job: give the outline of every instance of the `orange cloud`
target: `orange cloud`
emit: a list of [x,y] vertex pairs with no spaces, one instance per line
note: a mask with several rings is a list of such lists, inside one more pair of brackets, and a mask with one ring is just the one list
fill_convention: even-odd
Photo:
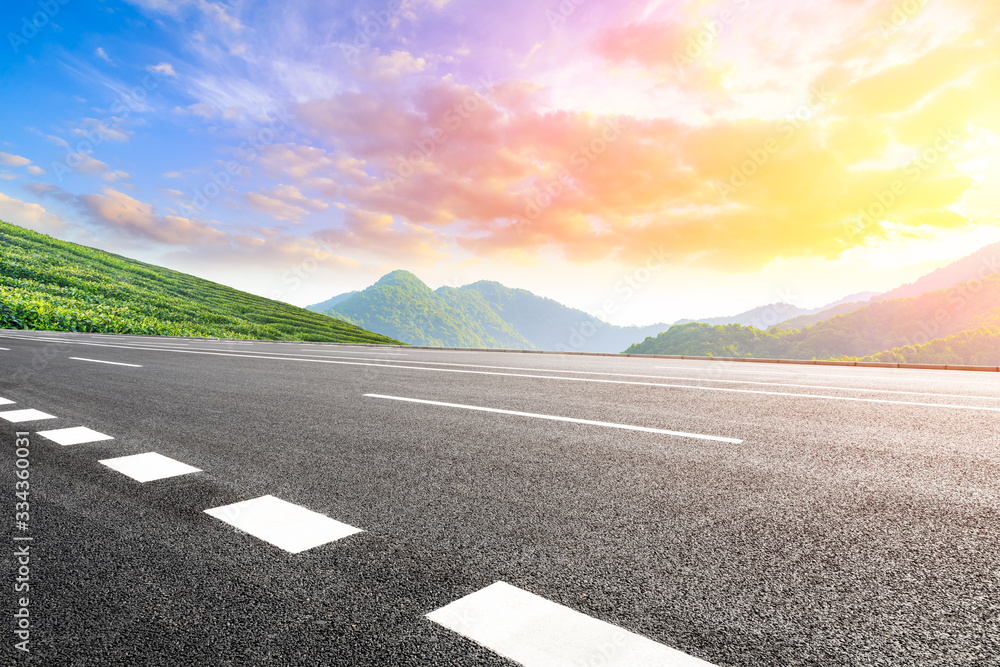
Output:
[[221,241],[226,235],[203,222],[177,216],[157,214],[152,205],[137,200],[108,186],[99,194],[88,194],[79,196],[78,200],[89,212],[94,221],[103,226],[111,228],[131,236],[174,245],[192,245],[202,243],[211,243]]

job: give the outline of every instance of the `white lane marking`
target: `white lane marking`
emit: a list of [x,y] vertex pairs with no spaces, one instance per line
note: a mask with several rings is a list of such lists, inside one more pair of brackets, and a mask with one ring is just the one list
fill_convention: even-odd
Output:
[[551,601],[502,581],[497,582],[428,614],[427,618],[525,667],[575,667],[594,664],[610,667],[713,667],[708,662]]
[[[769,391],[720,387],[711,387],[676,384],[603,379],[537,375],[518,373],[505,373],[460,369],[430,368],[414,366],[392,366],[388,363],[412,363],[387,360],[376,360],[381,363],[363,362],[359,360],[339,361],[329,358],[281,357],[231,352],[222,352],[202,350],[179,350],[168,348],[143,348],[124,345],[108,345],[99,343],[73,342],[76,344],[123,349],[155,349],[156,351],[251,359],[347,365],[436,372],[472,374],[554,380],[659,387],[721,392],[782,396],[821,400],[836,400],[894,405],[1000,412],[1000,408],[940,403],[930,403],[829,395]],[[971,399],[993,398],[971,395],[965,397]]]
[[67,428],[42,431],[38,431],[38,434],[51,440],[62,446],[67,446],[80,444],[115,439],[111,436],[109,436],[85,427],[73,427]]
[[249,534],[291,553],[298,553],[363,531],[358,528],[339,522],[326,516],[267,494],[258,498],[206,510],[208,514]]
[[638,426],[591,420],[508,410],[411,398],[373,394],[363,394],[368,397],[432,405],[503,414],[557,421],[638,431],[729,443],[734,444],[741,444],[743,440],[737,439],[676,431],[649,427]]
[[106,364],[141,368],[142,365],[117,362],[110,361],[85,358],[73,357],[69,357],[69,359],[90,362]]
[[197,468],[154,452],[140,454],[101,460],[100,463],[125,475],[139,482],[143,483],[202,471]]
[[[874,388],[804,384],[708,378],[703,377],[673,376],[544,368],[517,367],[448,362],[440,362],[411,360],[397,360],[381,358],[368,358],[325,356],[320,359],[345,359],[353,361],[373,361],[385,363],[398,363],[523,371],[540,372],[553,372],[578,375],[596,375],[605,376],[722,383],[788,387],[905,395],[994,400],[999,400],[1000,396],[989,396],[969,394],[950,394],[938,392],[923,392]],[[824,377],[848,377],[854,379],[871,379],[868,377],[819,373],[814,376],[818,381]],[[267,354],[291,357],[306,356],[310,349],[302,352],[290,353],[268,351]],[[882,379],[940,381],[935,379],[878,376]],[[658,366],[658,368],[675,368],[695,372],[711,369],[709,367],[701,367],[691,368]],[[1000,383],[976,382],[961,382],[965,385],[973,384],[984,385],[1000,388]],[[761,371],[759,372],[809,377],[804,373],[788,373],[777,371]],[[197,352],[216,352],[229,351],[215,348],[202,348]],[[346,351],[333,354],[365,354],[362,352],[351,352]],[[756,372],[748,369],[733,369],[748,372]],[[142,349],[156,349],[143,346]],[[949,380],[939,380],[943,382],[953,382]]]
[[[870,375],[866,372],[881,370],[871,367],[850,367],[859,370],[854,374],[825,372],[811,373],[780,370],[768,370],[762,367],[775,364],[769,364],[749,362],[745,363],[723,364],[718,361],[709,366],[655,366],[659,368],[691,371],[707,371],[718,366],[718,370],[741,372],[751,374],[802,376],[809,376],[818,378],[829,377],[847,378],[857,380],[871,380],[908,381],[983,385],[994,387],[1000,386],[1000,373],[995,380],[979,382],[971,379],[947,379],[940,370],[910,369],[897,369],[902,374],[896,375]],[[839,368],[834,366],[802,364],[797,366],[814,370]],[[753,366],[756,368],[744,368],[736,366]],[[782,365],[784,369],[790,365]],[[977,377],[985,377],[982,373]],[[969,378],[975,377],[972,373]]]
[[55,418],[55,416],[45,413],[35,409],[24,409],[14,411],[0,412],[0,417],[11,423],[17,423]]
[[0,346],[0,350],[7,351],[11,350],[9,349],[11,348],[1,347]]
[[[374,353],[382,355],[407,356],[406,353],[394,352],[384,352],[380,350],[376,351],[362,351],[340,350],[333,349],[329,350],[317,349],[304,349],[299,352],[303,353],[307,352],[333,354],[372,354]],[[274,353],[277,354],[296,354],[294,353]]]
[[15,401],[0,397],[0,405],[8,405],[15,404]]

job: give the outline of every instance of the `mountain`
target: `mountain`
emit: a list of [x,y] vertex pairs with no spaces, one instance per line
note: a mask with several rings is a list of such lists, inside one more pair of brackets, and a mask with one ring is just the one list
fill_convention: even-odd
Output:
[[702,323],[713,325],[740,324],[761,329],[765,329],[772,325],[785,319],[813,313],[818,311],[799,308],[791,304],[779,302],[758,307],[733,316],[706,318],[694,320],[686,319],[678,321],[674,324]]
[[826,307],[822,310],[802,315],[778,322],[773,327],[788,330],[794,330],[803,328],[831,318],[840,315],[850,313],[870,304],[866,301],[853,301],[841,303],[831,307]]
[[[514,348],[533,349],[532,345],[515,330],[494,313],[477,295],[452,288],[441,288],[436,293],[411,273],[402,270],[389,273],[373,285],[338,303],[334,309],[326,309],[325,313],[412,344],[435,346]],[[317,304],[308,309],[317,309]]]
[[[762,329],[766,329],[780,323],[783,328],[787,328],[784,323],[802,319],[816,317],[824,311],[834,309],[850,302],[854,302],[868,299],[877,293],[871,292],[853,294],[819,308],[805,309],[787,303],[781,302],[758,307],[733,316],[696,319],[689,319],[679,320],[674,324],[685,324],[695,322],[715,325],[738,324]],[[841,309],[841,312],[848,312],[855,308]],[[833,315],[813,320],[819,321]]]
[[338,304],[350,298],[358,293],[357,291],[352,291],[337,295],[325,301],[308,307],[307,309],[316,312],[323,312],[332,308]]
[[827,304],[815,310],[821,311],[839,306],[845,304],[859,302],[866,302],[879,295],[879,293],[875,292],[866,291],[849,295],[841,299]]
[[416,345],[603,352],[619,352],[636,339],[668,329],[668,324],[657,324],[644,327],[620,327],[608,324],[582,311],[570,308],[522,289],[513,289],[496,282],[481,281],[457,288],[445,287],[433,290],[408,271],[393,271],[371,286],[328,308],[323,308],[326,301],[307,308],[339,317],[363,327]]
[[1000,242],[983,248],[963,258],[923,276],[912,283],[908,283],[887,292],[879,294],[862,293],[845,298],[843,302],[831,304],[816,312],[796,316],[777,323],[781,329],[799,329],[863,307],[870,303],[908,297],[916,297],[925,293],[949,288],[963,282],[973,282],[1000,271]]
[[[629,353],[699,355],[802,359],[821,359],[875,355],[895,348],[920,347],[935,339],[1000,325],[1000,273],[995,273],[979,281],[959,283],[946,290],[933,291],[914,297],[879,301],[799,330],[776,329],[765,331],[736,324],[716,326],[698,323],[675,326],[655,338],[651,337],[628,348]],[[1000,349],[996,349],[991,358],[1000,358]]]
[[985,247],[963,258],[923,276],[914,282],[906,284],[876,297],[873,301],[881,301],[905,297],[916,297],[928,292],[947,289],[959,283],[977,281],[989,275],[1000,272],[1000,242]]
[[922,345],[898,347],[877,354],[855,359],[857,361],[869,361],[895,363],[942,364],[967,365],[1000,366],[1000,327],[994,326],[965,331],[957,334],[932,340]]
[[64,242],[0,221],[0,328],[186,336],[372,343],[398,343],[393,340],[348,323],[181,273],[69,242]]

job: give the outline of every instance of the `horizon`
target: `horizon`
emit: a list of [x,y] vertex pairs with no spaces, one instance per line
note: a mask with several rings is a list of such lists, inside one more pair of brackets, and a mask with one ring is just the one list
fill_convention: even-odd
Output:
[[[607,321],[624,326],[733,315],[778,301],[812,309],[858,292],[885,292],[1000,240],[997,210],[1000,188],[999,7],[971,0],[942,3],[830,0],[805,7],[775,0],[660,1],[622,7],[608,2],[506,5],[440,0],[375,3],[288,3],[137,0],[121,2],[53,4],[37,25],[12,17],[1,62],[8,97],[34,101],[0,111],[7,132],[0,150],[0,220],[301,306],[367,287],[392,270],[407,269],[434,289],[490,279],[598,316],[609,297],[618,301]],[[649,275],[626,299],[615,287],[644,271]]]

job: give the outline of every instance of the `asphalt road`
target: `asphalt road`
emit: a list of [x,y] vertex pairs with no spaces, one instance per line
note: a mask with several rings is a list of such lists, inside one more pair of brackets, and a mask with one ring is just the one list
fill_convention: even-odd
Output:
[[[985,373],[724,363],[607,357],[386,349],[318,344],[250,343],[0,331],[0,397],[14,402],[0,411],[37,409],[55,418],[0,425],[8,554],[30,543],[30,655],[16,649],[17,635],[4,633],[11,665],[512,665],[510,659],[427,616],[500,581],[588,617],[716,665],[1000,665],[1000,375]],[[204,510],[271,495],[363,531],[294,554],[233,526]],[[99,461],[152,452],[201,470],[143,484]],[[29,432],[30,519],[21,531],[15,523],[16,431]],[[37,432],[82,426],[114,438],[64,447]],[[16,628],[18,560],[6,556],[8,628]],[[628,665],[614,648],[570,657],[565,665]],[[551,640],[585,648],[588,640],[578,628]],[[514,634],[508,643],[548,640]]]

